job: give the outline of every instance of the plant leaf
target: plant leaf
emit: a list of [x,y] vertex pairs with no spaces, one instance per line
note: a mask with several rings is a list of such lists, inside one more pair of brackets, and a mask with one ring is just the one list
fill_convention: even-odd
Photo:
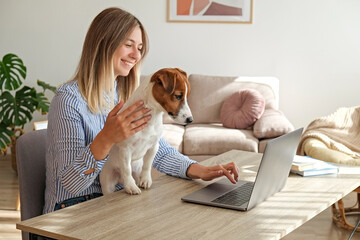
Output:
[[49,90],[53,92],[54,93],[56,93],[57,88],[40,80],[37,80],[38,87],[39,86],[40,86],[43,88],[43,92],[45,92],[45,90]]
[[9,111],[10,113],[12,109],[11,107],[12,103],[16,101],[9,91],[4,91],[0,96],[1,107],[0,108],[0,118],[1,122],[8,126],[11,125],[11,122],[9,118]]
[[45,115],[44,114],[48,113],[50,104],[49,100],[47,99],[43,93],[37,93],[36,97],[37,99],[37,107],[36,107],[41,113],[41,114]]
[[26,76],[26,68],[20,58],[14,54],[8,54],[4,56],[2,61],[0,61],[0,86],[3,91],[4,87],[7,90],[14,90],[18,89],[21,85],[23,80],[25,80]]
[[15,93],[15,98],[7,91],[2,93],[0,97],[1,106],[0,110],[0,114],[2,120],[8,125],[20,126],[25,124],[27,121],[31,121],[33,112],[36,110],[37,104],[36,96],[36,92],[35,88],[32,88],[25,86],[21,89]]
[[8,125],[7,125],[2,122],[0,122],[0,145],[1,151],[5,152],[7,150],[7,146],[11,143],[11,139],[10,138],[14,133],[8,127]]

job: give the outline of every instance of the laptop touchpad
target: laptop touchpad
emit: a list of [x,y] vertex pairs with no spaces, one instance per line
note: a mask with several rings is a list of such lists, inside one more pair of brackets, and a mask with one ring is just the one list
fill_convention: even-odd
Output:
[[194,192],[194,193],[188,195],[187,197],[191,198],[195,198],[199,200],[206,200],[210,201],[234,189],[235,188],[240,186],[246,183],[245,181],[239,181],[238,183],[234,184],[230,182],[227,178],[225,178],[217,182],[210,184],[204,188]]

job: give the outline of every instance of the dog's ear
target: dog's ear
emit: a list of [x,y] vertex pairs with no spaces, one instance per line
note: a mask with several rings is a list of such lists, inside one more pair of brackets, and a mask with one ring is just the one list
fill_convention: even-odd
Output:
[[167,69],[161,69],[154,74],[151,79],[151,82],[155,82],[155,83],[160,85],[170,94],[172,94],[174,92],[176,84],[176,74],[172,73],[171,70]]

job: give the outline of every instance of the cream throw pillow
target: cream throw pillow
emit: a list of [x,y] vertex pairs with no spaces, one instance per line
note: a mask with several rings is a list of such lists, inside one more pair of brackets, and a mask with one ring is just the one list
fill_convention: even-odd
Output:
[[265,109],[264,113],[263,114],[260,119],[256,121],[253,127],[253,130],[254,136],[260,139],[263,138],[272,138],[277,137],[292,131],[294,130],[294,127],[284,115],[281,111],[274,109]]

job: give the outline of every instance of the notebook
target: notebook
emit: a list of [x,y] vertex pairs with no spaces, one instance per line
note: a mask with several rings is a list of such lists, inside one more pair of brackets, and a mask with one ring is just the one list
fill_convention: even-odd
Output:
[[280,191],[285,186],[297,148],[303,129],[302,127],[296,130],[271,140],[267,144],[261,160],[257,174],[254,182],[240,181],[235,184],[231,183],[227,178],[223,178],[203,188],[181,198],[183,201],[192,203],[201,204],[244,211],[248,211],[263,201],[270,196]]

